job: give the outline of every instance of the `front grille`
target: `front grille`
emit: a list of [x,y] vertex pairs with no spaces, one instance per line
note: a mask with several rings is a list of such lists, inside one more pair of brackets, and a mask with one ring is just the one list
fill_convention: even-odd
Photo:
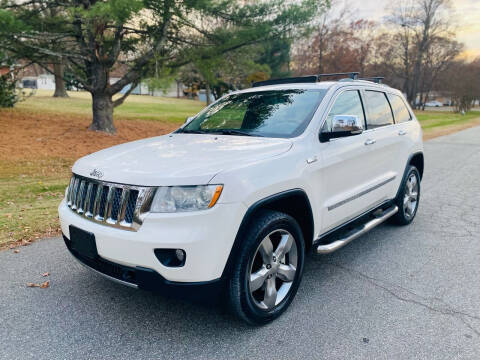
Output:
[[74,174],[71,178],[67,193],[67,206],[73,211],[87,219],[107,225],[136,231],[143,221],[145,214],[149,209],[154,192],[154,188],[135,186],[106,182],[84,177]]

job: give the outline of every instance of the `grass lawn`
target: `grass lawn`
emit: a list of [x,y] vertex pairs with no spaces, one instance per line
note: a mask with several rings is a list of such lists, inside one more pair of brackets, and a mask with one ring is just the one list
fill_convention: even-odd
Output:
[[[202,102],[190,100],[143,96],[130,96],[123,105],[115,109],[115,122],[118,132],[113,136],[86,130],[91,120],[91,102],[88,93],[71,92],[68,99],[51,98],[52,92],[38,91],[35,95],[20,103],[13,109],[0,109],[0,128],[2,132],[0,139],[0,248],[26,245],[33,239],[59,234],[57,208],[69,180],[71,166],[76,159],[89,153],[117,144],[142,138],[164,134],[175,129],[188,117],[196,113],[205,106]],[[480,125],[480,112],[473,112],[463,116],[448,112],[429,111],[417,113],[427,139],[477,124]]]
[[[133,120],[151,120],[169,122],[177,124],[182,123],[187,117],[200,111],[206,104],[198,101],[183,99],[132,95],[127,98],[125,103],[114,109],[114,118]],[[89,93],[85,92],[68,92],[70,97],[65,99],[52,97],[52,91],[41,90],[37,90],[35,95],[18,104],[16,108],[36,114],[42,113],[69,114],[82,115],[91,119],[91,97]]]
[[416,111],[416,116],[421,123],[424,134],[424,138],[428,139],[443,135],[480,124],[480,112],[476,111],[473,111],[463,115],[451,112],[433,111]]

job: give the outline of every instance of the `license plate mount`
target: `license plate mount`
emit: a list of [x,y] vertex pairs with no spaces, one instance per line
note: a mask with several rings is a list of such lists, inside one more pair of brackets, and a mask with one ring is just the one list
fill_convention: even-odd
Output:
[[78,228],[70,224],[69,228],[70,236],[71,248],[80,255],[92,259],[94,259],[98,257],[97,247],[96,246],[95,235],[92,233]]

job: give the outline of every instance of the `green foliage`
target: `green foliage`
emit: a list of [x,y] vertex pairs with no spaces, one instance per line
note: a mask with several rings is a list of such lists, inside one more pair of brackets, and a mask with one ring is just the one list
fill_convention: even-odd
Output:
[[[16,16],[16,14],[11,11],[6,10],[0,8],[0,34],[4,33],[13,32],[17,32],[22,31],[29,30],[29,28],[20,18]],[[1,45],[1,38],[0,43]]]
[[291,48],[290,39],[285,38],[274,39],[270,41],[265,43],[263,47],[263,51],[258,59],[259,63],[268,65],[271,71],[271,78],[281,78],[290,76],[290,71],[288,67],[290,60],[290,46]]
[[0,76],[0,108],[13,107],[20,99],[20,93],[16,89],[15,85],[15,81],[9,76]]
[[143,8],[143,1],[139,0],[111,0],[104,2],[97,2],[87,10],[83,11],[82,15],[89,19],[97,21],[109,22],[110,21],[119,24],[124,23],[129,20]]
[[[5,0],[0,3],[0,47],[15,52],[18,58],[27,59],[45,67],[55,61],[64,63],[69,74],[75,78],[82,88],[98,96],[112,97],[128,85],[136,85],[142,78],[156,78],[148,82],[155,87],[159,85],[157,69],[165,69],[167,77],[189,63],[197,66],[203,80],[213,85],[224,82],[230,86],[239,86],[239,81],[223,81],[222,72],[227,72],[229,66],[234,65],[233,71],[241,74],[241,82],[251,73],[258,71],[271,73],[268,64],[261,64],[249,54],[240,52],[252,46],[260,46],[274,39],[289,37],[302,32],[312,21],[317,13],[325,8],[329,0],[273,0],[255,1],[233,0],[69,0],[32,0],[27,1]],[[114,84],[109,85],[109,73],[121,63],[124,73],[121,79]],[[119,106],[125,99],[117,99],[112,106]],[[227,58],[230,53],[236,53],[237,59]],[[107,129],[114,129],[113,124]],[[94,130],[102,130],[94,126]]]

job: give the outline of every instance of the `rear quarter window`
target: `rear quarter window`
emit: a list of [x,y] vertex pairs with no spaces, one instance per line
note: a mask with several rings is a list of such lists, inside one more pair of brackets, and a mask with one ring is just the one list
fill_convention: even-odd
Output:
[[396,123],[401,123],[406,122],[412,119],[411,115],[404,101],[400,96],[392,94],[388,94],[388,98],[390,102]]
[[370,129],[376,128],[393,124],[394,121],[391,108],[385,93],[377,91],[369,90],[365,91],[366,101],[368,108],[367,124],[367,128]]

